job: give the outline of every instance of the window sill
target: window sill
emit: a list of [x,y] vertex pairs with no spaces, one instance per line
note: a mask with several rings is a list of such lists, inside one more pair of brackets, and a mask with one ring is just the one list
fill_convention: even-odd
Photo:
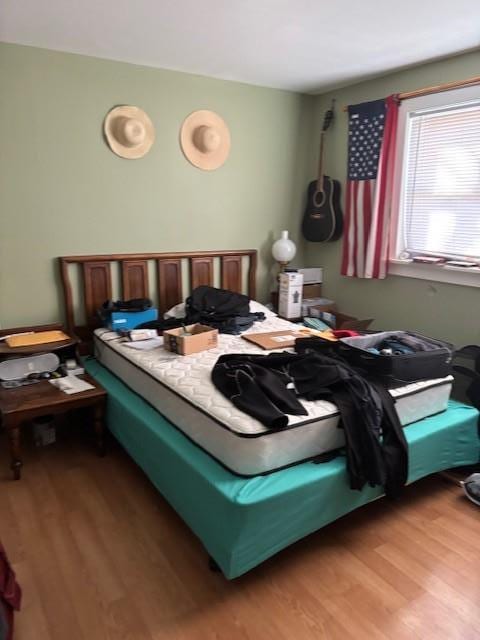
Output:
[[388,274],[393,275],[427,280],[474,287],[480,287],[480,268],[477,267],[464,269],[466,268],[447,267],[444,265],[431,265],[403,260],[390,260],[389,265]]

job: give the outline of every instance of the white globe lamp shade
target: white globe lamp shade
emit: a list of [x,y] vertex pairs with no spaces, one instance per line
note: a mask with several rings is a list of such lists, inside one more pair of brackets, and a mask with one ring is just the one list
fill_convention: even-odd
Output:
[[285,264],[291,262],[295,256],[296,252],[296,246],[294,242],[289,239],[288,231],[282,231],[280,239],[275,241],[272,247],[272,253],[273,257],[277,262]]

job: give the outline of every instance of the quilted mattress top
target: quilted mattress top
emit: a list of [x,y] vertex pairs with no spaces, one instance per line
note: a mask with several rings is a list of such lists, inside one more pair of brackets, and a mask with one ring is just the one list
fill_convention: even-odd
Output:
[[[238,409],[222,394],[216,389],[211,380],[211,371],[218,358],[223,354],[234,353],[246,353],[265,354],[269,352],[238,336],[219,334],[218,344],[216,348],[186,356],[182,356],[165,351],[161,346],[149,351],[139,351],[131,348],[114,333],[105,329],[97,329],[95,333],[97,338],[163,385],[194,406],[239,434],[249,436],[272,432],[267,427]],[[300,399],[307,411],[307,416],[289,416],[289,427],[316,421],[338,414],[337,406],[325,400],[311,401]],[[265,321],[256,323],[246,333],[253,333],[291,329],[299,326],[277,317],[269,317]],[[395,397],[407,395],[438,384],[439,380],[429,380],[406,385],[389,391]]]

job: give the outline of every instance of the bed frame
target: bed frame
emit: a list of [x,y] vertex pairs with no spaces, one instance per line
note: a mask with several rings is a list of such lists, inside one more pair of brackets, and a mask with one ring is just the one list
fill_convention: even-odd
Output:
[[[282,549],[340,517],[381,496],[381,487],[365,487],[361,492],[349,490],[344,459],[339,457],[323,464],[304,463],[264,476],[242,478],[229,472],[198,447],[157,411],[94,358],[86,358],[84,367],[108,392],[107,422],[111,431],[166,499],[200,539],[211,557],[228,579],[240,576]],[[255,250],[231,251],[125,254],[61,257],[60,262],[68,328],[84,340],[91,340],[93,331],[99,324],[95,311],[114,293],[124,298],[149,297],[152,291],[161,312],[179,302],[191,289],[202,284],[217,284],[235,291],[245,290],[254,299],[257,255]],[[409,449],[409,483],[431,473],[458,466],[477,463],[480,451],[477,428],[478,412],[472,407],[453,403],[448,411],[407,426],[406,433]],[[156,287],[150,287],[149,279],[154,273]],[[74,319],[84,315],[84,324],[78,325]]]
[[[150,279],[153,272],[155,280],[155,303],[161,313],[184,300],[191,290],[200,285],[215,285],[215,271],[219,266],[220,280],[220,287],[234,291],[248,294],[250,298],[255,299],[256,288],[257,251],[253,249],[247,250],[232,250],[154,253],[90,255],[86,256],[64,256],[59,258],[61,278],[65,305],[65,318],[68,331],[76,335],[85,343],[91,343],[93,330],[100,325],[97,311],[105,301],[112,298],[112,285],[115,274],[119,275],[119,297],[123,299],[146,298],[151,297]],[[78,300],[74,300],[73,269],[75,265],[80,272]],[[82,325],[76,322],[77,318],[82,318]],[[246,267],[246,283],[243,281]]]

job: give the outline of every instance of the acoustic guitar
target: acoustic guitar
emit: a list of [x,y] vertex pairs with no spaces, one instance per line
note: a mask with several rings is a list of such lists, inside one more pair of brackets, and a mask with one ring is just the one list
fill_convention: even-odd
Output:
[[323,169],[324,142],[325,134],[334,118],[334,100],[330,109],[326,111],[320,136],[320,146],[318,170],[318,177],[308,185],[307,203],[302,223],[302,231],[306,240],[313,242],[327,242],[337,240],[341,235],[343,228],[343,218],[340,206],[340,199],[341,187],[339,182],[324,174]]

